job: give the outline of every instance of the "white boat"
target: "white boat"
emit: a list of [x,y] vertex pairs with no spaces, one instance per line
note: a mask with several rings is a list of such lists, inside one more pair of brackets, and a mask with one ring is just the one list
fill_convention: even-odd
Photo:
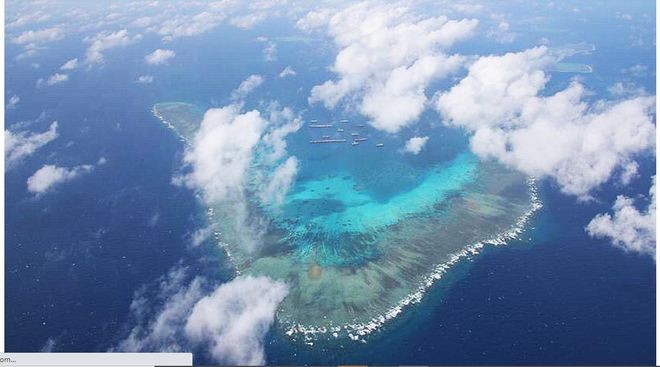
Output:
[[383,143],[379,143],[375,146],[378,147],[384,147],[384,144]]

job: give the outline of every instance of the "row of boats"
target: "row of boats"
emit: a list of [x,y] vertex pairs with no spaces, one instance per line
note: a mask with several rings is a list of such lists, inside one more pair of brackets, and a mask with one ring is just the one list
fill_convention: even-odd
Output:
[[[323,135],[321,139],[316,139],[310,140],[310,144],[317,144],[340,143],[344,143],[348,141],[348,139],[342,138],[332,138],[328,135]],[[365,137],[360,137],[358,132],[351,133],[352,140],[351,144],[354,146],[358,145],[363,142],[369,139]],[[333,127],[333,124],[319,124],[317,120],[310,120],[308,127],[313,128],[329,128]],[[338,128],[336,132],[341,133],[345,132],[344,128]],[[346,119],[343,119],[338,122],[343,123],[347,123],[350,121]],[[384,147],[384,143],[378,143],[375,147]],[[358,127],[365,127],[361,123]]]

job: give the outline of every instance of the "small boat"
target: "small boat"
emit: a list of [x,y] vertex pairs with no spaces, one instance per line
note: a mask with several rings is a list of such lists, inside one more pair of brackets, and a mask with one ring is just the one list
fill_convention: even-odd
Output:
[[328,139],[331,137],[328,135],[323,135],[322,138],[324,139]]
[[311,128],[329,128],[333,126],[332,124],[309,124],[308,126]]
[[361,128],[362,128],[366,126],[363,124],[358,124],[360,125],[356,125]]
[[355,141],[353,141],[352,144],[352,146],[356,146],[359,145],[359,142]]
[[384,144],[383,143],[379,143],[375,146],[378,147],[384,147]]
[[347,123],[350,121],[346,119],[343,119],[339,121],[342,123]]
[[359,133],[351,133],[352,136],[359,136]]
[[313,123],[315,123],[319,121],[317,119],[313,119],[309,121]]
[[338,127],[337,132],[344,132],[344,129],[343,128],[339,128]]
[[363,138],[355,138],[353,139],[355,143],[356,142],[360,142],[365,141],[368,139],[365,137],[361,137]]

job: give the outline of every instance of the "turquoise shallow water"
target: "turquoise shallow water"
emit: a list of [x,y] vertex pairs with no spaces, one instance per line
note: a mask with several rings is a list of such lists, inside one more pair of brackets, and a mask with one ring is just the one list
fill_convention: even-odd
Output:
[[302,259],[316,253],[316,261],[321,265],[356,265],[372,257],[376,249],[360,248],[362,254],[352,251],[353,242],[361,241],[355,237],[374,234],[411,216],[432,210],[435,204],[442,201],[453,192],[460,189],[476,177],[477,161],[473,156],[463,153],[450,162],[431,169],[426,172],[419,172],[420,182],[417,186],[394,195],[384,200],[378,200],[369,194],[368,189],[359,184],[348,174],[328,176],[313,180],[299,182],[287,199],[282,209],[271,210],[275,224],[287,232],[282,241],[295,248],[296,256]]
[[[287,138],[287,152],[299,160],[297,179],[279,207],[259,201],[259,183],[250,181],[246,187],[244,204],[251,224],[258,224],[251,233],[246,233],[250,226],[236,221],[235,203],[208,202],[212,214],[209,219],[219,241],[228,253],[238,273],[267,276],[287,282],[290,291],[278,312],[278,320],[292,337],[299,335],[308,340],[325,335],[360,338],[400,313],[406,305],[418,301],[428,286],[469,249],[474,250],[486,241],[496,243],[509,233],[515,233],[528,213],[534,209],[533,191],[525,177],[494,164],[481,162],[464,148],[452,146],[449,139],[427,149],[426,154],[411,156],[400,152],[401,142],[374,130],[360,122],[334,123],[333,128],[321,129],[307,127],[308,123]],[[178,103],[162,103],[155,106],[155,114],[185,140],[190,141],[195,134],[194,121],[201,117],[194,106]],[[348,144],[309,144],[321,135],[351,139],[351,132],[368,139],[356,147]],[[256,155],[248,178],[267,176],[277,165],[265,166]],[[340,125],[345,131],[336,131]]]

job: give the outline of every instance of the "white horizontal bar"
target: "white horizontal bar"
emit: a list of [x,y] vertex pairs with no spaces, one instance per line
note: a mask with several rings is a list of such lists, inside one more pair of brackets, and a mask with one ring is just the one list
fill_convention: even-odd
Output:
[[53,366],[99,366],[110,367],[115,366],[119,367],[166,366],[192,366],[192,353],[2,353],[0,356],[0,366],[24,367],[25,366],[38,367]]

